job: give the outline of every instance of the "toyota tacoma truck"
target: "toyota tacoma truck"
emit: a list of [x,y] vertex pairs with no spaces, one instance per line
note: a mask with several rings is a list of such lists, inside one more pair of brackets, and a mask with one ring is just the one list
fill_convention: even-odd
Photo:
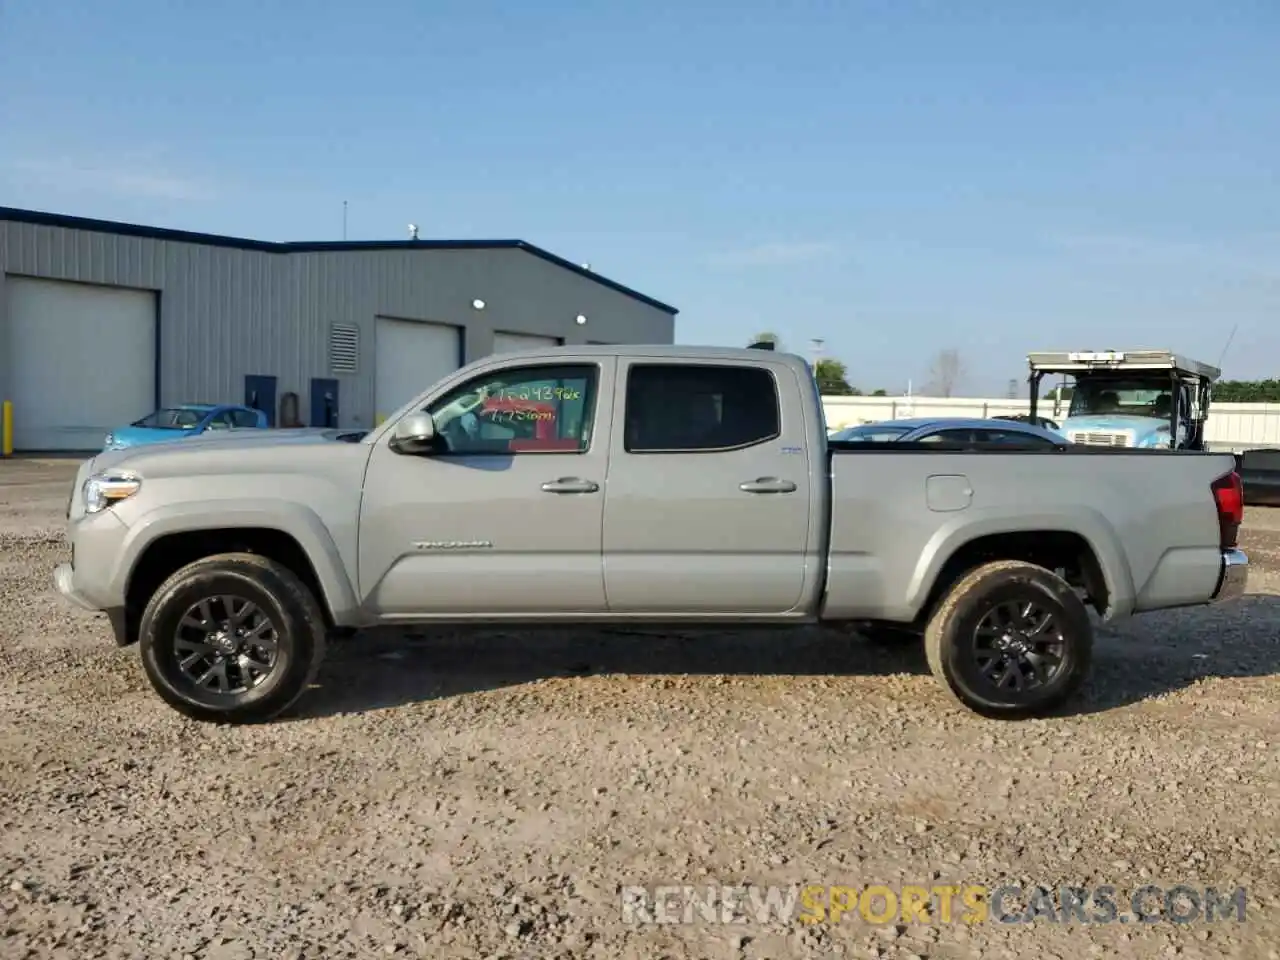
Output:
[[282,431],[104,452],[81,465],[67,507],[72,559],[55,570],[56,587],[70,602],[107,614],[119,645],[138,644],[149,684],[174,708],[202,722],[257,722],[282,714],[306,692],[331,638],[386,625],[714,625],[722,627],[827,623],[862,633],[922,637],[931,670],[950,697],[982,715],[1006,718],[1041,716],[1072,698],[1089,670],[1096,621],[1229,600],[1245,590],[1249,560],[1236,546],[1244,507],[1232,456],[1008,443],[977,449],[959,441],[838,444],[828,441],[812,370],[799,356],[754,349],[568,346],[481,358],[433,385],[370,432]]

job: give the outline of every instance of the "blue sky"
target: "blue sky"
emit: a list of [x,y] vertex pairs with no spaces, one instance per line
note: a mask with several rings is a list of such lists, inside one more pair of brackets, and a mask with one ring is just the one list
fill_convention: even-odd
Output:
[[802,353],[817,336],[863,389],[920,390],[939,349],[961,350],[964,393],[1001,395],[1032,349],[1168,347],[1214,363],[1238,324],[1223,365],[1226,377],[1280,376],[1280,6],[1272,0],[1221,2],[767,2],[494,2],[457,0],[191,2],[0,0],[0,204],[276,240],[341,239],[343,199],[348,201],[350,239],[399,238],[416,221],[425,237],[522,237],[679,307],[678,342],[738,344],[767,328]]

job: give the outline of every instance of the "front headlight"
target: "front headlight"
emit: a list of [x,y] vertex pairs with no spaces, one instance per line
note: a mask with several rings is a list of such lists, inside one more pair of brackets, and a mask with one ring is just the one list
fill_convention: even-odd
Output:
[[94,514],[137,493],[141,486],[141,478],[131,473],[107,471],[109,472],[94,474],[85,481],[82,494],[86,514]]

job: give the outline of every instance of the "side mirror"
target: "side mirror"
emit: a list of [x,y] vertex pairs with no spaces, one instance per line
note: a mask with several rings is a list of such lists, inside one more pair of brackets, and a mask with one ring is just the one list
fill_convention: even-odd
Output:
[[435,451],[437,434],[432,416],[423,412],[408,415],[396,424],[389,442],[390,448],[399,453],[409,455],[423,455]]

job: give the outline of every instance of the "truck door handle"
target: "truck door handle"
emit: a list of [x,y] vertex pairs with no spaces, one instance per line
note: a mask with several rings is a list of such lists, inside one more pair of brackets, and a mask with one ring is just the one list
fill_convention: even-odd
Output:
[[798,487],[793,482],[770,477],[739,483],[739,489],[745,492],[762,494],[794,492]]
[[592,493],[599,491],[599,485],[594,482],[574,477],[567,477],[543,483],[540,488],[545,492],[561,494]]

